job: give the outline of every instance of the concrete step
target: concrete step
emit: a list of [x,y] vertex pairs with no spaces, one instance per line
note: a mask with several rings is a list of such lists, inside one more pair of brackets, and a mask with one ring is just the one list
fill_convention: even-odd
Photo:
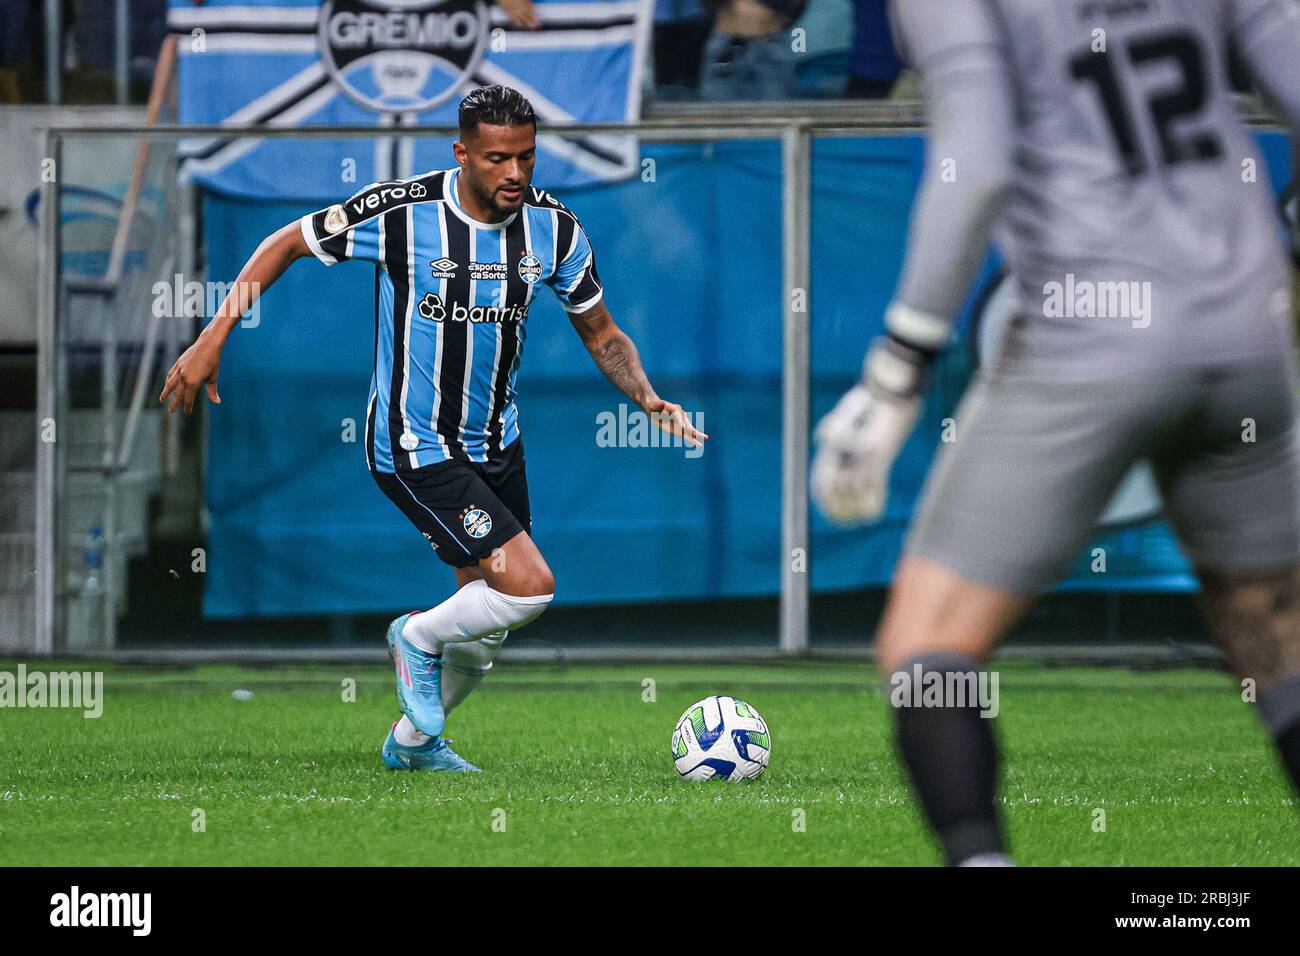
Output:
[[31,532],[35,530],[35,476],[33,471],[0,471],[0,532]]
[[35,594],[31,593],[0,593],[0,656],[11,654],[29,654],[35,642]]
[[63,651],[70,654],[83,650],[99,650],[107,647],[107,642],[103,634],[104,628],[100,598],[96,597],[74,595],[65,603],[65,630],[63,642]]
[[0,593],[23,593],[34,592],[36,563],[35,556],[35,535],[31,532],[0,532]]
[[[71,411],[67,425],[59,434],[60,440],[65,442],[66,464],[70,470],[97,468],[102,466],[105,443],[102,412],[94,409],[80,409]],[[131,457],[128,465],[131,470],[159,471],[161,462],[161,426],[165,412],[161,409],[146,409],[141,413]],[[114,418],[114,443],[122,441],[127,415],[126,411],[119,411]]]
[[[106,647],[102,611],[104,597],[85,593],[85,548],[91,527],[104,527],[108,494],[103,476],[95,470],[103,464],[103,414],[94,408],[71,411],[57,433],[65,468],[64,496],[59,505],[64,536],[59,548],[59,592],[66,596],[66,649],[70,650]],[[39,437],[34,412],[0,411],[0,652],[28,652],[35,637],[35,463]],[[150,502],[160,487],[162,410],[148,410],[141,414],[129,470],[117,477],[112,538],[105,543],[106,579],[114,581],[113,606],[118,616],[126,612],[129,559],[147,550]],[[114,415],[114,441],[120,441],[127,415],[123,410]]]
[[38,438],[35,411],[22,411],[6,410],[0,412],[0,471],[34,470]]
[[[104,440],[102,413],[93,409],[80,409],[70,412],[65,426],[55,430],[65,455],[65,467],[72,471],[99,468],[103,463]],[[0,472],[34,470],[39,436],[35,411],[0,411]],[[133,470],[159,470],[161,461],[161,443],[163,411],[149,409],[141,413],[129,467]],[[125,411],[119,411],[114,420],[114,442],[122,441],[127,416]]]

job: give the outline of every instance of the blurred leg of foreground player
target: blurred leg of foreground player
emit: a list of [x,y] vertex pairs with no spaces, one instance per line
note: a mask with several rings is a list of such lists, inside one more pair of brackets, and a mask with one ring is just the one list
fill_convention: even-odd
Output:
[[901,45],[925,84],[931,119],[927,172],[916,204],[901,285],[858,384],[819,425],[813,495],[829,517],[844,522],[871,520],[883,510],[890,467],[914,423],[928,371],[993,237],[1018,283],[1021,307],[994,367],[978,376],[957,413],[955,441],[943,445],[929,478],[878,635],[879,667],[890,679],[900,749],[924,810],[951,864],[1008,863],[995,801],[998,758],[990,711],[974,693],[979,667],[1036,596],[1065,573],[1127,468],[1142,456],[1153,461],[1170,517],[1201,578],[1209,625],[1239,676],[1255,681],[1260,711],[1293,780],[1300,784],[1300,539],[1290,284],[1266,176],[1242,176],[1263,162],[1236,112],[1225,67],[1229,45],[1239,49],[1262,90],[1295,129],[1300,123],[1300,8],[1289,0],[1192,0],[1110,5],[1081,0],[898,0],[894,8]]

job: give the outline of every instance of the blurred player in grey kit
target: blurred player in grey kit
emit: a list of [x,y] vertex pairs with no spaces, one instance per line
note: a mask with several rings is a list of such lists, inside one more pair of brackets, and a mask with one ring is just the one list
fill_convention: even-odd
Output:
[[[891,465],[914,424],[926,376],[993,238],[1017,283],[1019,307],[994,365],[980,372],[956,415],[956,441],[942,446],[908,537],[877,637],[878,666],[894,685],[942,680],[947,688],[965,687],[1013,624],[1078,555],[1104,506],[1134,460],[1151,460],[1173,526],[1200,579],[1207,622],[1238,676],[1255,681],[1259,709],[1293,781],[1300,781],[1300,501],[1289,267],[1262,158],[1237,114],[1226,65],[1233,48],[1293,131],[1300,127],[1300,5],[1294,0],[895,0],[892,11],[901,50],[921,76],[932,117],[927,168],[915,209],[900,287],[864,363],[863,378],[819,425],[812,483],[815,500],[831,518],[848,523],[874,519],[883,509]],[[899,748],[926,814],[952,864],[1009,863],[995,804],[999,752],[975,696],[949,694],[938,707],[894,706]]]

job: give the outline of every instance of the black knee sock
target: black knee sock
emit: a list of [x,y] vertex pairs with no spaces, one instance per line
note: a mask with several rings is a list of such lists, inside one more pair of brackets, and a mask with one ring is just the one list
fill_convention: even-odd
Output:
[[914,706],[912,685],[916,674],[921,674],[924,689],[927,674],[979,674],[975,660],[959,654],[934,654],[909,660],[891,680],[891,701],[900,749],[925,812],[941,843],[951,866],[978,854],[1006,852],[994,803],[998,769],[998,753],[989,718],[981,717],[978,699],[964,701],[962,707],[946,699],[943,706]]
[[1260,714],[1273,734],[1279,754],[1296,790],[1300,793],[1300,674],[1293,674],[1276,683],[1259,701]]

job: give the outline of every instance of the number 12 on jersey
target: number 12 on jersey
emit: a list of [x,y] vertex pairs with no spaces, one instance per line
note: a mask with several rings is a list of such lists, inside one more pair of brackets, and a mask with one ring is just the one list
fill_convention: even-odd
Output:
[[[1186,32],[1177,31],[1130,39],[1122,49],[1135,71],[1141,72],[1165,64],[1177,71],[1177,84],[1147,98],[1146,105],[1160,143],[1164,163],[1169,167],[1183,162],[1213,160],[1223,156],[1223,144],[1213,131],[1180,134],[1174,129],[1177,121],[1195,116],[1205,107],[1209,94],[1205,54],[1195,37]],[[1137,177],[1147,171],[1148,163],[1143,154],[1114,53],[1089,49],[1071,60],[1071,72],[1074,79],[1095,84],[1117,145],[1130,174]]]

